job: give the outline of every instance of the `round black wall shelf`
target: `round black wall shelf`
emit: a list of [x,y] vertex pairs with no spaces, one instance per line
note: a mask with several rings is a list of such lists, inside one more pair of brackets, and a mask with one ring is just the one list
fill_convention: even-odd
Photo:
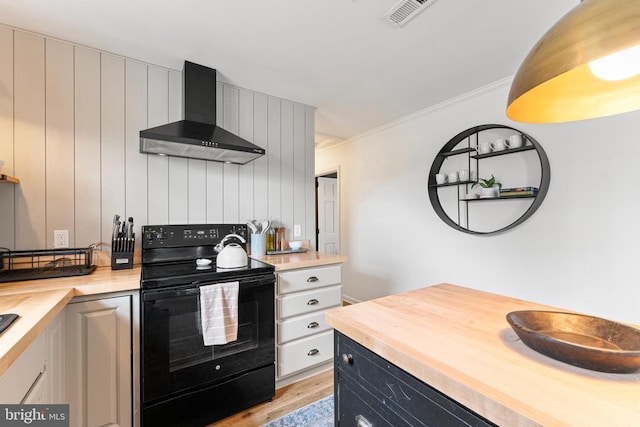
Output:
[[[547,193],[550,181],[550,166],[546,153],[537,141],[529,135],[512,127],[496,124],[486,124],[473,127],[461,132],[446,143],[438,153],[432,164],[429,174],[427,187],[430,201],[437,215],[448,225],[457,230],[472,234],[492,234],[508,230],[526,221],[541,205]],[[474,183],[478,182],[478,176],[473,176],[474,172],[479,176],[481,160],[500,157],[500,161],[508,162],[511,155],[523,155],[528,152],[536,152],[539,162],[530,162],[539,168],[540,181],[535,183],[527,183],[531,187],[518,188],[518,190],[500,197],[475,198],[469,193]],[[517,214],[515,220],[511,219],[490,230],[470,226],[470,204],[476,206],[492,203],[508,203],[513,200],[519,200],[523,207],[521,215]],[[459,158],[463,158],[457,162],[466,164],[466,170],[470,171],[469,178],[463,181],[436,183],[436,174],[441,173],[443,164],[450,158]],[[488,142],[497,135],[501,138],[522,134],[522,146],[515,148],[505,148],[501,150],[479,153],[478,148],[481,143]],[[455,202],[455,208],[444,209],[440,198],[448,198],[449,207]],[[457,191],[457,197],[452,197],[452,191]],[[537,190],[528,190],[533,187]]]

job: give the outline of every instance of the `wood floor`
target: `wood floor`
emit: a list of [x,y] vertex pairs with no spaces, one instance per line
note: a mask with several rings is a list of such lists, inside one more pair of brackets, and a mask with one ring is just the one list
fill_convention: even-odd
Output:
[[328,371],[317,375],[304,380],[276,390],[276,397],[270,402],[264,403],[232,416],[210,425],[207,427],[257,427],[263,424],[280,417],[294,410],[309,404],[333,393],[333,370]]

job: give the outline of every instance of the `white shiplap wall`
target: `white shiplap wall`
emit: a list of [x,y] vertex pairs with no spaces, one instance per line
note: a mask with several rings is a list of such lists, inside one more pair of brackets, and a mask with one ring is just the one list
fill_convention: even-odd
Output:
[[139,153],[139,130],[180,119],[182,115],[182,76],[180,72],[6,27],[0,27],[0,159],[5,160],[4,173],[18,177],[20,185],[0,184],[0,246],[16,250],[53,248],[53,230],[69,229],[71,246],[82,247],[97,242],[109,243],[113,215],[133,216],[138,227],[143,224],[190,223],[241,223],[249,219],[271,219],[292,231],[294,224],[302,224],[302,238],[313,239],[315,226],[314,147],[314,108],[305,105],[221,83],[217,85],[218,124],[266,149],[267,155],[243,166],[189,159],[163,157]]

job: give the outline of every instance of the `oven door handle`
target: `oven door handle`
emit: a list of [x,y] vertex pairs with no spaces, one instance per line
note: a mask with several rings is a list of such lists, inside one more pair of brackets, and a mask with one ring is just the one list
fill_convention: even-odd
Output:
[[186,297],[200,294],[200,290],[198,286],[194,288],[174,290],[149,291],[143,292],[143,300],[148,301],[165,300],[180,297]]
[[188,296],[199,295],[201,286],[212,285],[235,281],[239,281],[240,285],[240,289],[249,289],[261,286],[273,286],[275,282],[275,276],[272,272],[271,273],[250,278],[234,279],[215,281],[194,281],[179,289],[143,291],[143,301],[151,301],[167,299],[178,297],[183,297]]

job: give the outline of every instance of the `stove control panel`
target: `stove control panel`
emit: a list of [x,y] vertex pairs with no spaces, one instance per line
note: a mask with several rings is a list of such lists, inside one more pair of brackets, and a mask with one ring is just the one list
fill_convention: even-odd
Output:
[[142,227],[142,249],[162,248],[189,247],[194,246],[217,245],[227,234],[237,234],[247,239],[248,235],[247,226],[244,224],[201,224],[195,225],[190,224],[188,225],[148,225]]

